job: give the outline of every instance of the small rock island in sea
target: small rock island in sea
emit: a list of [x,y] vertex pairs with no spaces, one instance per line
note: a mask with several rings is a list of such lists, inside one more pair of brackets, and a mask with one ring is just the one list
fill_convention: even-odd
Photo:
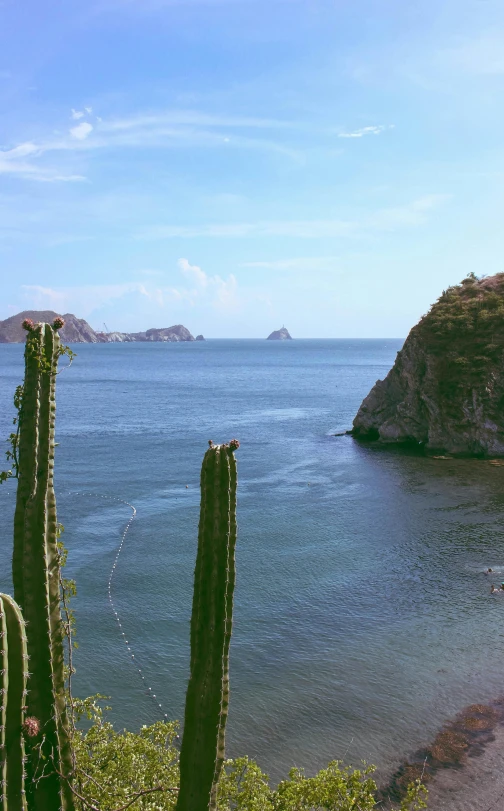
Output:
[[383,381],[378,381],[362,403],[354,420],[352,434],[356,438],[378,441],[382,444],[406,444],[422,446],[428,451],[467,456],[504,456],[504,272],[493,276],[478,278],[472,273],[459,285],[448,288],[409,334],[390,372]]
[[267,338],[267,340],[293,340],[288,330],[284,327],[279,330],[273,331]]
[[[195,339],[188,329],[182,325],[176,325],[165,328],[152,328],[142,332],[131,333],[95,331],[84,319],[80,319],[68,312],[62,316],[65,323],[60,332],[63,343],[106,343],[129,342],[191,342],[197,340],[204,340],[202,334]],[[45,322],[52,323],[59,314],[52,311],[24,311],[0,322],[0,343],[24,343],[26,338],[26,332],[22,327],[23,320],[30,319],[35,322]]]

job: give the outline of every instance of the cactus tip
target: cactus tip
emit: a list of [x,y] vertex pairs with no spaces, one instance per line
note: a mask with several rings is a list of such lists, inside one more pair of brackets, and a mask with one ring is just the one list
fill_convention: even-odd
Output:
[[232,439],[229,444],[230,449],[233,451],[239,448],[240,446],[240,442],[236,439]]
[[40,730],[40,723],[38,719],[32,716],[26,717],[23,724],[23,728],[28,737],[35,737],[39,734]]
[[23,320],[22,324],[23,330],[24,328],[27,332],[32,331],[34,327],[34,323],[32,319],[27,318]]
[[52,326],[54,330],[57,330],[62,329],[65,323],[64,319],[59,316],[57,316],[54,320]]

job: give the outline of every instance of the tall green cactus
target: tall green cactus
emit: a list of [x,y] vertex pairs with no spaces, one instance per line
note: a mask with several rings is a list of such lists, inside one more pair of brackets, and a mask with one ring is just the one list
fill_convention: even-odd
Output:
[[63,634],[60,606],[59,559],[57,543],[58,530],[53,479],[54,457],[55,385],[58,359],[62,351],[57,329],[63,325],[62,319],[57,319],[52,326],[47,324],[22,323],[28,333],[25,352],[25,377],[19,421],[18,472],[18,486],[14,525],[13,571],[14,595],[22,610],[27,626],[27,644],[30,661],[30,675],[27,711],[40,724],[40,733],[30,741],[27,764],[27,798],[29,811],[72,811],[74,807],[73,795],[69,783],[72,771],[69,729],[65,701]]
[[24,781],[25,753],[23,730],[25,722],[24,712],[28,664],[25,629],[25,624],[19,608],[12,598],[0,593],[0,807],[1,811],[26,811],[26,802]]
[[180,759],[180,788],[176,811],[215,811],[217,787],[225,755],[225,726],[227,718],[229,698],[229,649],[232,627],[233,596],[235,580],[236,511],[237,472],[234,451],[240,444],[233,439],[228,445],[210,446],[204,457],[201,472],[201,501],[197,557],[195,570],[191,630],[190,678],[186,696],[184,728]]

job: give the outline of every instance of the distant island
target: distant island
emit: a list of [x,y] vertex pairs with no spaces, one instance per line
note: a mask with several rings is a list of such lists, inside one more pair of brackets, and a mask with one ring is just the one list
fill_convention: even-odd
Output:
[[[195,339],[188,329],[182,325],[176,325],[165,328],[152,328],[144,332],[129,333],[117,332],[105,332],[95,331],[84,319],[80,319],[71,313],[67,313],[62,316],[65,322],[64,326],[59,332],[64,343],[104,343],[127,342],[192,342],[196,340],[205,340],[201,334]],[[24,311],[0,322],[0,343],[25,343],[26,333],[22,326],[23,320],[30,319],[35,322],[45,322],[52,323],[59,314],[52,311]]]
[[387,445],[402,444],[425,448],[429,452],[468,456],[504,456],[504,272],[479,279],[471,273],[459,285],[448,288],[409,334],[390,372],[383,381],[378,381],[362,403],[354,420],[352,433],[354,437]]
[[279,330],[273,331],[267,338],[267,340],[293,340],[288,330],[284,327]]

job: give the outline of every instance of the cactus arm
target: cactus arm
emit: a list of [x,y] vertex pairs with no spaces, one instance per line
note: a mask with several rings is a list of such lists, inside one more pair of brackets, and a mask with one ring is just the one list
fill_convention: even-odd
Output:
[[[30,690],[27,701],[28,713],[40,722],[40,734],[30,742],[27,770],[27,792],[30,811],[71,811],[74,807],[73,796],[68,781],[60,776],[71,777],[72,765],[64,691],[63,633],[60,608],[59,567],[56,507],[53,478],[54,460],[55,384],[60,337],[49,324],[41,324],[29,329],[26,345],[26,369],[20,428],[19,461],[19,488],[16,508],[13,565],[14,595],[21,607],[28,626],[27,635],[31,669]],[[43,779],[38,779],[41,767],[45,769]]]
[[14,520],[13,579],[15,593],[17,601],[22,606],[24,602],[24,585],[23,568],[25,521],[25,511],[28,500],[34,492],[36,485],[37,457],[36,451],[38,447],[38,418],[40,403],[39,395],[40,377],[39,359],[40,349],[38,335],[30,333],[27,338],[25,350],[25,375],[19,420],[18,481]]
[[232,626],[232,611],[235,576],[236,512],[236,463],[233,452],[236,445],[211,446],[204,456],[201,475],[201,503],[197,558],[195,570],[191,638],[190,678],[186,698],[184,729],[180,760],[180,789],[176,811],[213,811],[216,807],[216,790],[224,759],[225,728],[229,699],[229,649]]
[[23,733],[24,709],[26,698],[26,690],[28,662],[25,628],[25,624],[19,608],[10,596],[0,594],[0,613],[3,617],[3,642],[6,676],[4,688],[7,692],[3,696],[5,719],[5,735],[3,755],[3,790],[5,811],[26,811],[26,801],[24,780],[25,758],[25,750]]
[[7,799],[6,795],[7,785],[7,768],[6,749],[5,745],[6,741],[6,717],[7,703],[8,681],[8,641],[7,637],[5,612],[3,609],[2,597],[0,595],[0,811],[7,811]]

